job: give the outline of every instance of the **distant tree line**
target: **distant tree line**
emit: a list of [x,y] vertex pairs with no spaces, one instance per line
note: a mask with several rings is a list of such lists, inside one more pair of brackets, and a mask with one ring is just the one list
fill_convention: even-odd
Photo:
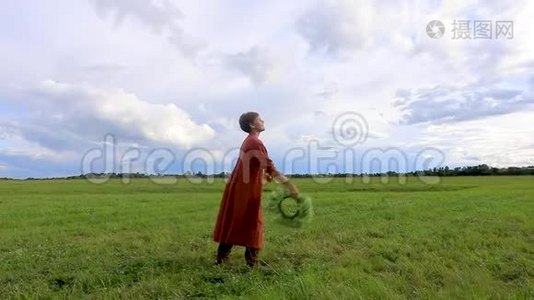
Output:
[[[513,167],[501,168],[491,167],[485,164],[474,166],[470,166],[451,168],[447,166],[443,167],[404,173],[401,173],[390,171],[383,173],[366,173],[362,174],[340,173],[319,174],[319,176],[332,177],[365,176],[397,176],[401,175],[414,176],[489,176],[508,175],[506,176],[515,175],[534,175],[534,166],[522,167]],[[318,175],[304,174],[294,174],[290,177],[299,178],[307,178],[316,176]]]
[[[534,175],[534,166],[522,167],[513,167],[501,168],[491,167],[485,164],[474,166],[470,166],[451,168],[447,167],[434,168],[425,170],[403,173],[399,173],[391,171],[383,173],[366,173],[362,174],[342,173],[310,174],[295,174],[287,175],[293,178],[330,177],[335,177],[380,176],[397,176],[401,175],[412,176],[472,176],[527,175]],[[130,173],[91,173],[65,177],[43,178],[26,178],[26,180],[67,179],[65,180],[76,179],[99,178],[160,178],[164,177],[187,178],[224,178],[228,177],[230,173],[226,172],[222,172],[215,174],[205,174],[201,172],[191,172],[189,171],[182,174],[158,174]],[[12,178],[2,177],[0,180],[8,180]]]
[[[508,175],[506,176],[515,175],[534,175],[534,166],[522,167],[513,167],[501,168],[491,167],[485,164],[480,164],[482,165],[450,168],[448,166],[404,173],[401,173],[390,171],[383,173],[366,173],[362,174],[340,173],[319,174],[319,176],[332,177],[364,176],[397,176],[401,175],[414,176],[487,176]],[[314,177],[318,175],[304,174],[294,174],[290,177],[299,178],[305,178]]]
[[485,164],[480,165],[476,166],[458,167],[451,169],[448,167],[438,168],[434,168],[430,170],[423,171],[425,175],[448,176],[478,176],[501,175],[534,175],[534,166],[522,167],[513,167],[501,168],[491,167]]

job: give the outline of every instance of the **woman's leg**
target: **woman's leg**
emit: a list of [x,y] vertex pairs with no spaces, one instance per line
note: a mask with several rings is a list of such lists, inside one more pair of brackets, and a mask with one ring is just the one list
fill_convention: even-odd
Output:
[[227,261],[233,245],[229,244],[225,244],[221,243],[218,247],[217,254],[216,264],[220,264]]
[[260,249],[246,247],[245,252],[245,259],[248,266],[252,267],[256,265],[258,261],[258,257]]

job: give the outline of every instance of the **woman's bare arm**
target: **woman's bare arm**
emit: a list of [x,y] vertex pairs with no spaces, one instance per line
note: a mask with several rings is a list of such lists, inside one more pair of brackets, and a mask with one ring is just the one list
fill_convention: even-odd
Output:
[[296,198],[299,196],[299,191],[296,186],[292,183],[290,181],[286,176],[280,173],[279,173],[274,177],[275,181],[276,181],[284,186],[288,191],[291,197]]

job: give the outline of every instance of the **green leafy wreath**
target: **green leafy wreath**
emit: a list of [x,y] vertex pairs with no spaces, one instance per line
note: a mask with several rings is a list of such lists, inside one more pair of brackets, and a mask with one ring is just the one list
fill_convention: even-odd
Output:
[[300,227],[306,223],[310,222],[313,216],[313,210],[311,198],[309,196],[301,195],[297,198],[292,198],[284,189],[277,189],[269,194],[267,197],[267,204],[269,211],[279,215],[278,220],[283,224],[294,227]]

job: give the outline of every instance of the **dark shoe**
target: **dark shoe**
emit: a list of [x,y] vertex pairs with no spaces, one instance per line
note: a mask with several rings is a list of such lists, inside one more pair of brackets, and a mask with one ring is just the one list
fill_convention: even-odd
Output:
[[259,249],[251,248],[247,247],[245,250],[245,259],[246,263],[249,267],[253,267],[257,265],[258,261],[258,259]]
[[247,261],[246,264],[248,267],[253,268],[257,267],[258,263],[257,265],[257,262],[253,262]]
[[215,265],[219,265],[228,261],[231,250],[233,246],[229,244],[219,244],[219,246],[217,250],[217,257],[215,263]]

